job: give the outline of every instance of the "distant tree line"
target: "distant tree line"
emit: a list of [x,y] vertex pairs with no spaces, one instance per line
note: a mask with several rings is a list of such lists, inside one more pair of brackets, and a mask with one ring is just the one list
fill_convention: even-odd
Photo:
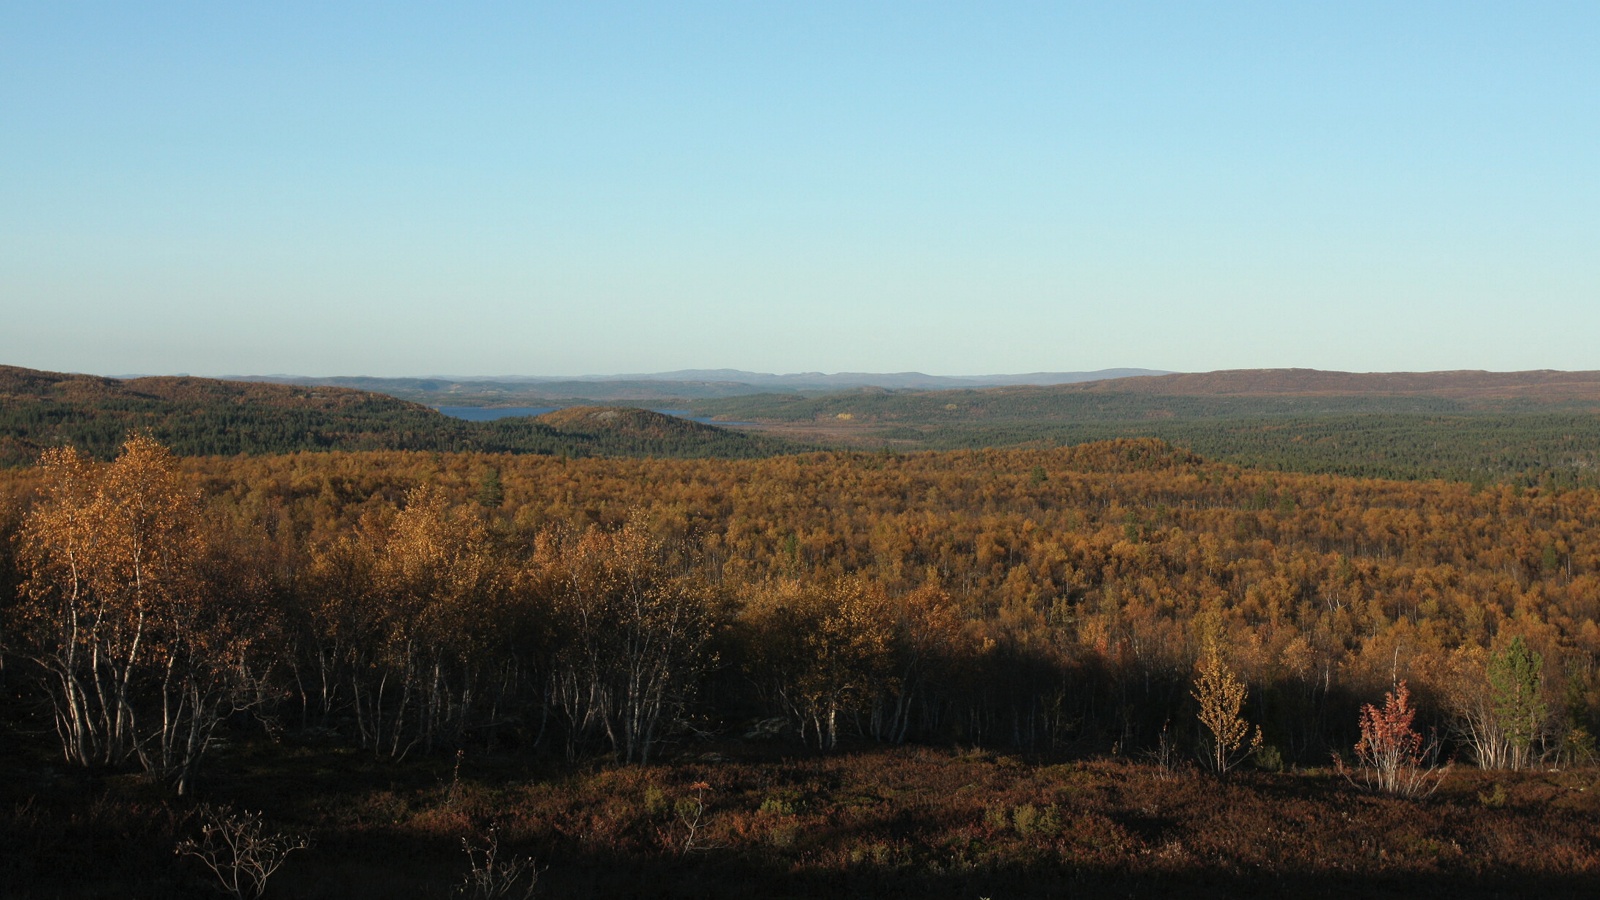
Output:
[[924,430],[902,427],[879,432],[884,439],[909,442],[928,449],[971,449],[1025,445],[1069,445],[1119,439],[1155,438],[1189,449],[1205,458],[1263,470],[1406,480],[1442,479],[1480,485],[1499,483],[1560,488],[1600,486],[1600,415],[1584,413],[1483,413],[1451,416],[1387,414],[1333,415],[1310,418],[1238,418],[1196,421],[1034,423],[985,426],[954,426]]

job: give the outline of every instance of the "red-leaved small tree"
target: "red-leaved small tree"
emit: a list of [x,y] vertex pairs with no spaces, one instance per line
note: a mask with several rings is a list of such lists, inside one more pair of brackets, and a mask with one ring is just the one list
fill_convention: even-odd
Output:
[[[1380,709],[1371,704],[1364,705],[1360,717],[1361,740],[1354,746],[1366,785],[1377,790],[1407,796],[1425,796],[1437,789],[1447,768],[1436,766],[1437,746],[1435,742],[1425,742],[1423,737],[1413,726],[1416,710],[1411,706],[1408,685],[1402,680],[1393,692],[1386,693],[1384,706]],[[1336,754],[1335,765],[1354,782],[1354,778]]]

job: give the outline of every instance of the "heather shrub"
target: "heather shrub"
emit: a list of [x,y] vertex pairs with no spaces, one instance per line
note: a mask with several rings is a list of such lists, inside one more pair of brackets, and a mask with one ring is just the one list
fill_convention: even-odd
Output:
[[1285,770],[1286,766],[1279,748],[1273,744],[1264,744],[1252,757],[1253,763],[1258,768],[1264,771],[1277,773]]
[[1017,833],[1024,837],[1036,834],[1043,837],[1054,837],[1060,830],[1059,809],[1053,804],[1041,808],[1029,803],[1015,808],[1012,812],[1012,823]]
[[798,811],[799,802],[796,798],[786,795],[771,795],[764,798],[758,810],[763,814],[771,816],[787,817],[795,815]]
[[1481,806],[1487,809],[1498,809],[1505,806],[1508,796],[1503,785],[1497,782],[1486,790],[1480,790],[1477,794],[1477,798]]
[[658,817],[664,814],[669,807],[665,794],[659,786],[651,785],[645,789],[643,803],[647,816]]
[[1009,811],[1003,804],[986,807],[984,814],[984,823],[992,832],[999,833],[1004,832],[1009,827],[1010,821]]

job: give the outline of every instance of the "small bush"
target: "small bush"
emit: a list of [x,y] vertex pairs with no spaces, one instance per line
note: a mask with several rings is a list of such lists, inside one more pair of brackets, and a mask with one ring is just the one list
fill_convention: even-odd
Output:
[[1593,765],[1600,757],[1600,751],[1597,747],[1595,737],[1579,725],[1569,730],[1563,739],[1560,754],[1562,761],[1569,766]]
[[1010,817],[1008,809],[1004,805],[986,807],[985,811],[984,823],[991,831],[1000,832],[1007,830],[1010,824]]
[[786,817],[795,815],[798,811],[796,801],[779,796],[768,796],[763,800],[759,810],[764,815]]
[[987,828],[996,833],[1012,832],[1022,837],[1038,836],[1053,837],[1061,831],[1059,808],[1053,804],[1042,807],[1030,803],[1009,807],[1003,804],[985,808],[984,823]]
[[[497,900],[513,896],[520,889],[522,898],[532,897],[537,887],[539,871],[531,857],[505,857],[501,852],[498,827],[491,825],[481,845],[462,838],[462,847],[469,860],[469,871],[457,889],[457,895],[475,900]],[[521,886],[526,875],[526,886]]]
[[648,816],[659,817],[668,811],[668,805],[664,791],[659,786],[649,785],[644,792],[644,807]]
[[699,850],[711,849],[705,844],[703,832],[707,811],[706,795],[710,790],[710,785],[702,781],[691,785],[689,789],[695,793],[678,798],[673,807],[678,823],[682,827],[683,837],[680,843],[680,852],[685,854]]
[[1286,766],[1280,750],[1275,744],[1265,744],[1254,753],[1252,759],[1255,766],[1263,771],[1279,773],[1285,770]]
[[265,890],[268,880],[282,865],[290,853],[308,846],[308,841],[302,836],[265,830],[260,813],[202,805],[199,809],[201,836],[200,840],[187,839],[176,845],[178,855],[196,857],[213,873],[224,891],[239,900],[259,898]]
[[[1412,726],[1416,710],[1410,705],[1408,684],[1402,679],[1394,692],[1386,693],[1384,705],[1381,709],[1371,704],[1363,706],[1360,719],[1361,740],[1355,747],[1365,783],[1376,790],[1404,796],[1425,796],[1437,790],[1448,768],[1436,766],[1437,742],[1426,742]],[[1341,757],[1334,755],[1335,764],[1354,784],[1355,778],[1344,766]]]
[[1497,782],[1492,785],[1490,789],[1479,791],[1477,797],[1480,805],[1487,809],[1498,809],[1504,807],[1508,799],[1508,796],[1503,785]]
[[799,825],[792,822],[785,822],[776,825],[769,830],[766,841],[773,847],[782,849],[792,847],[796,844],[801,833]]
[[1018,834],[1025,837],[1036,834],[1046,837],[1054,837],[1060,830],[1059,812],[1055,805],[1038,808],[1031,804],[1025,804],[1014,809],[1012,813],[1012,822]]

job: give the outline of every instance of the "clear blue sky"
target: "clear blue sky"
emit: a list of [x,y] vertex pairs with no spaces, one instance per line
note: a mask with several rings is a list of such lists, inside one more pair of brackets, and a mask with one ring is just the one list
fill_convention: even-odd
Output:
[[963,374],[1140,366],[1186,371],[1291,365],[1357,371],[1600,367],[1600,3],[1566,3],[599,3],[147,3],[20,0],[0,5],[0,363],[95,373],[584,374],[727,366],[765,371],[900,371]]

